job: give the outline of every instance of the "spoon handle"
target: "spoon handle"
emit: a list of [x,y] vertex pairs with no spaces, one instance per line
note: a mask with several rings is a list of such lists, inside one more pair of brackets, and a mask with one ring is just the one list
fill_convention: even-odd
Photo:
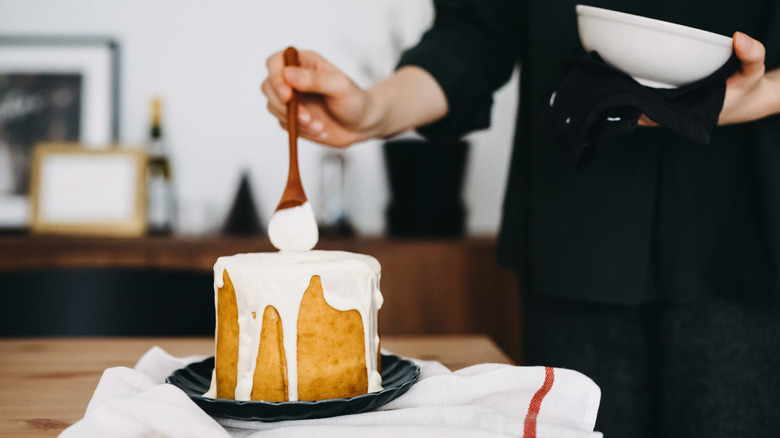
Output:
[[[281,201],[277,207],[277,211],[286,208],[302,205],[306,200],[306,196],[303,189],[299,172],[297,148],[298,128],[298,107],[300,99],[299,91],[293,89],[291,98],[287,105],[287,119],[289,138],[289,157],[290,161],[287,185]],[[285,66],[299,66],[299,59],[297,50],[293,47],[288,47],[283,54]]]
[[[297,161],[297,143],[298,121],[299,92],[293,88],[291,98],[287,105],[287,117],[289,136],[290,147],[291,155],[295,149],[296,151],[296,163]],[[284,51],[284,62],[285,66],[299,66],[299,59],[297,50],[291,46]]]

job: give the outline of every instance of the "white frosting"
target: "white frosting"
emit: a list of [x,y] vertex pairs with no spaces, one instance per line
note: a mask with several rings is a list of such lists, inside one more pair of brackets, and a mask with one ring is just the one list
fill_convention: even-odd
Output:
[[315,247],[319,238],[317,222],[310,204],[307,200],[305,203],[300,206],[278,210],[273,215],[269,223],[268,232],[270,240],[274,247],[280,250],[287,251],[308,251]]
[[[298,400],[297,381],[297,323],[300,304],[312,276],[319,275],[322,281],[324,299],[331,307],[343,311],[355,309],[360,313],[363,322],[365,342],[366,364],[370,393],[381,390],[381,376],[378,370],[377,355],[379,340],[377,333],[377,313],[383,302],[383,297],[379,289],[380,271],[379,262],[371,256],[339,251],[317,251],[295,252],[282,251],[275,253],[254,253],[220,257],[214,267],[215,306],[218,290],[223,284],[223,271],[227,270],[236,292],[239,326],[239,346],[235,400],[250,400],[264,310],[269,305],[274,306],[280,315],[283,333],[283,344],[287,363],[288,397],[290,401]],[[216,397],[215,380],[212,376],[212,384],[205,396]]]

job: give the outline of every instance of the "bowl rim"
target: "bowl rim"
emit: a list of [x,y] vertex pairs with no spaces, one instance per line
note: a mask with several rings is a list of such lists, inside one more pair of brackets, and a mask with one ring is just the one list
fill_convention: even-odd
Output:
[[713,44],[731,48],[733,46],[732,37],[727,36],[691,27],[670,22],[637,15],[581,4],[576,4],[576,12],[578,17],[586,16],[624,23],[646,28],[651,30],[664,31],[674,34],[699,40]]

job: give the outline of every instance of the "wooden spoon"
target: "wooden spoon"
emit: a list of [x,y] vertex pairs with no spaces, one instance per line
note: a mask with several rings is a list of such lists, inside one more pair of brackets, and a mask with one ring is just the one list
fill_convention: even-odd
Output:
[[[278,205],[276,211],[295,207],[303,205],[307,200],[302,184],[299,172],[297,148],[298,126],[298,106],[300,98],[298,90],[292,89],[292,97],[287,104],[287,116],[289,139],[289,167],[288,178],[284,192]],[[284,52],[284,62],[285,66],[299,66],[299,59],[297,50],[293,47],[288,47]]]

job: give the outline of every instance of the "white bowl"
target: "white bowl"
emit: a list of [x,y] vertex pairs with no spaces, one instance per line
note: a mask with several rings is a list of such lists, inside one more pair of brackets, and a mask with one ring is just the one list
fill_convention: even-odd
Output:
[[732,54],[732,38],[685,26],[639,16],[583,5],[577,5],[576,9],[580,39],[585,51],[596,51],[606,63],[630,75],[640,83],[647,86],[658,88],[674,88],[697,81],[711,74],[723,65]]

